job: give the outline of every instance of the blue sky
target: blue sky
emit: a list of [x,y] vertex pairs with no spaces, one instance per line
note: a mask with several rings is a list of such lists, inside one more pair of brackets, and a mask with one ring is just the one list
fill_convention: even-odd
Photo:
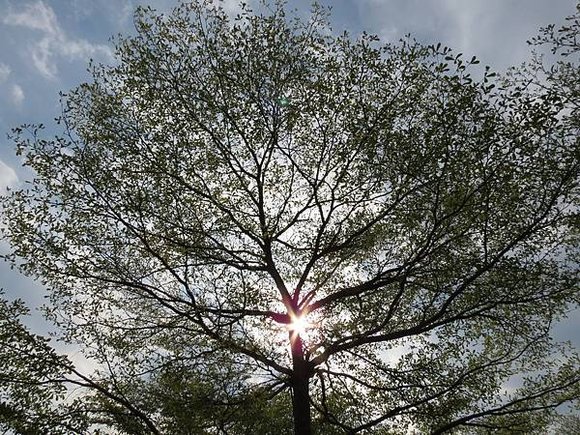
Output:
[[[57,131],[53,121],[60,113],[59,91],[65,91],[90,78],[86,69],[89,58],[106,63],[113,62],[113,47],[108,38],[118,33],[127,34],[133,32],[132,16],[134,8],[140,4],[148,4],[160,11],[169,11],[178,0],[0,0],[0,192],[8,186],[20,186],[29,175],[23,172],[11,142],[5,138],[12,127],[25,123],[45,123],[50,134]],[[332,7],[332,24],[337,33],[347,28],[354,36],[363,30],[379,35],[385,41],[396,41],[408,33],[422,41],[431,43],[440,42],[470,57],[475,55],[494,69],[502,71],[511,65],[518,65],[529,57],[529,48],[525,41],[533,36],[539,27],[551,23],[559,23],[574,11],[577,0],[324,0],[322,4]],[[4,288],[9,298],[22,297],[33,309],[42,303],[43,292],[41,286],[11,270],[5,263],[0,262],[0,288]],[[576,317],[559,328],[559,336],[575,339],[573,331],[580,330],[580,323]],[[308,10],[310,1],[297,0],[287,2],[301,13]],[[29,322],[38,333],[47,327],[36,314]],[[225,0],[224,6],[234,12],[237,1]],[[9,248],[5,245],[0,245],[0,252]]]

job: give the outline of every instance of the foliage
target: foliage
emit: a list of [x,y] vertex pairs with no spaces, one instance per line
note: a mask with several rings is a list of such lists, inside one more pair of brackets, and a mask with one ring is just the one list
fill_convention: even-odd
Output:
[[[236,365],[231,361],[220,360],[220,365],[207,368],[202,373],[197,361],[189,362],[173,360],[158,370],[150,377],[141,380],[131,379],[124,385],[109,385],[109,388],[123,389],[123,395],[150,415],[159,415],[158,426],[161,432],[166,433],[191,434],[214,433],[217,428],[219,433],[254,434],[279,434],[290,433],[292,426],[290,406],[285,395],[270,396],[269,392],[259,388],[250,388],[244,373],[233,369]],[[147,433],[148,430],[139,417],[125,412],[123,406],[106,397],[96,396],[91,399],[95,408],[105,408],[109,411],[101,418],[94,421],[109,427],[114,427],[123,433]]]
[[[397,433],[409,428],[432,433],[479,430],[515,433],[544,428],[557,405],[579,398],[579,356],[550,337],[550,327],[578,304],[578,179],[580,167],[576,100],[570,97],[572,86],[560,65],[549,84],[524,87],[517,79],[498,83],[488,68],[476,79],[477,58],[466,60],[448,48],[405,40],[397,45],[380,45],[374,36],[331,36],[322,9],[315,7],[308,22],[286,15],[284,2],[264,5],[264,13],[253,13],[246,5],[234,20],[210,1],[183,3],[167,18],[144,7],[136,15],[137,36],[117,40],[117,65],[92,67],[94,80],[65,95],[64,134],[46,140],[37,126],[16,128],[12,140],[36,176],[29,186],[2,199],[5,235],[14,249],[8,259],[49,287],[54,319],[68,341],[84,346],[85,354],[100,365],[96,373],[80,379],[95,392],[82,405],[92,421],[129,433],[288,433],[293,416],[296,433],[321,433],[348,432]],[[312,327],[299,335],[290,324],[295,317],[307,317]]]
[[577,132],[580,127],[580,72],[579,68],[580,54],[580,41],[577,37],[580,33],[580,1],[576,7],[576,13],[567,17],[564,25],[558,28],[553,24],[540,29],[540,34],[528,43],[539,48],[548,47],[552,55],[560,56],[556,62],[546,63],[542,57],[537,54],[530,66],[536,74],[535,82],[538,86],[547,88],[559,94],[565,99],[571,113],[568,119]]
[[557,427],[555,429],[556,433],[560,435],[574,435],[580,433],[580,416],[572,414],[570,415],[559,416]]
[[68,371],[69,362],[63,357],[58,355],[50,346],[47,339],[28,332],[20,320],[28,312],[20,299],[11,303],[0,298],[0,383],[0,428],[4,433],[35,434],[68,434],[72,432],[80,432],[84,426],[81,416],[70,409],[66,412],[59,412],[66,394],[66,389],[63,384],[64,376]]

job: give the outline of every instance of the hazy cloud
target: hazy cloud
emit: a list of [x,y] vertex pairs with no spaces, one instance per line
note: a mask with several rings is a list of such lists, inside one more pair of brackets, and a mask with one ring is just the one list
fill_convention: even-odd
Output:
[[[72,14],[75,20],[81,20],[89,18],[93,19],[101,13],[108,22],[117,26],[121,29],[131,24],[133,13],[135,6],[131,0],[69,0],[69,10]],[[151,0],[144,0],[146,4]]]
[[385,41],[395,42],[404,34],[408,33],[425,43],[440,42],[467,56],[475,55],[485,64],[489,64],[495,68],[504,69],[511,65],[517,65],[529,58],[529,48],[525,42],[537,33],[539,27],[555,22],[560,22],[563,17],[573,12],[575,0],[532,1],[526,0],[359,0],[357,3],[362,22]]
[[22,88],[17,84],[13,84],[11,88],[10,95],[12,103],[16,106],[21,106],[25,98],[24,92]]
[[[240,2],[237,0],[218,0],[220,1],[215,1],[215,3],[220,4],[224,9],[230,16],[234,16],[240,12],[241,12]],[[252,2],[247,2],[250,3]]]
[[15,171],[1,160],[0,161],[0,194],[4,192],[6,188],[14,185],[18,182],[18,178]]
[[0,63],[0,83],[2,83],[6,81],[11,72],[11,70],[9,66],[3,63]]
[[34,65],[41,74],[48,78],[55,78],[58,71],[55,59],[61,56],[71,59],[85,59],[92,56],[101,55],[111,57],[112,53],[108,46],[99,44],[92,44],[84,39],[75,39],[68,36],[59,25],[57,18],[52,8],[41,1],[26,4],[18,11],[10,11],[3,20],[3,24],[22,27],[42,33],[42,37],[32,46],[31,57]]

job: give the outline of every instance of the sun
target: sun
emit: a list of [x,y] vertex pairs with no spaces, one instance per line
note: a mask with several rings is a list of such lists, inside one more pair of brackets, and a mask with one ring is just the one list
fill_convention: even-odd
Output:
[[312,327],[312,325],[306,318],[306,316],[299,315],[297,316],[291,316],[291,322],[287,326],[288,330],[296,333],[302,336],[306,331],[306,330]]

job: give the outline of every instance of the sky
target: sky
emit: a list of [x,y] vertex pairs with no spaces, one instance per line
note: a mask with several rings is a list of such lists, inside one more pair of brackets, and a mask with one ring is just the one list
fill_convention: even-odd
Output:
[[[86,69],[90,58],[106,64],[115,62],[110,36],[133,33],[133,11],[137,5],[149,5],[161,12],[169,12],[178,0],[0,0],[0,193],[8,187],[20,187],[30,175],[23,171],[13,145],[7,136],[11,129],[24,123],[44,123],[49,135],[58,132],[53,119],[60,114],[59,92],[64,92],[91,78]],[[408,34],[425,43],[440,42],[469,57],[476,55],[483,64],[501,72],[528,59],[530,50],[525,41],[535,35],[539,27],[552,23],[561,23],[564,17],[574,12],[576,0],[320,0],[321,4],[332,7],[331,23],[336,33],[347,30],[355,37],[364,30],[376,34],[385,42],[395,42]],[[34,332],[41,333],[48,327],[34,310],[43,302],[44,291],[40,285],[10,269],[7,264],[0,261],[0,284],[9,299],[23,298],[34,311],[28,322]],[[572,339],[580,346],[580,322],[577,315],[558,327],[557,333],[561,338]],[[287,3],[301,14],[306,14],[310,5],[309,0],[291,0]],[[223,0],[226,10],[236,11],[237,1]],[[0,252],[7,252],[8,246],[0,243]]]

